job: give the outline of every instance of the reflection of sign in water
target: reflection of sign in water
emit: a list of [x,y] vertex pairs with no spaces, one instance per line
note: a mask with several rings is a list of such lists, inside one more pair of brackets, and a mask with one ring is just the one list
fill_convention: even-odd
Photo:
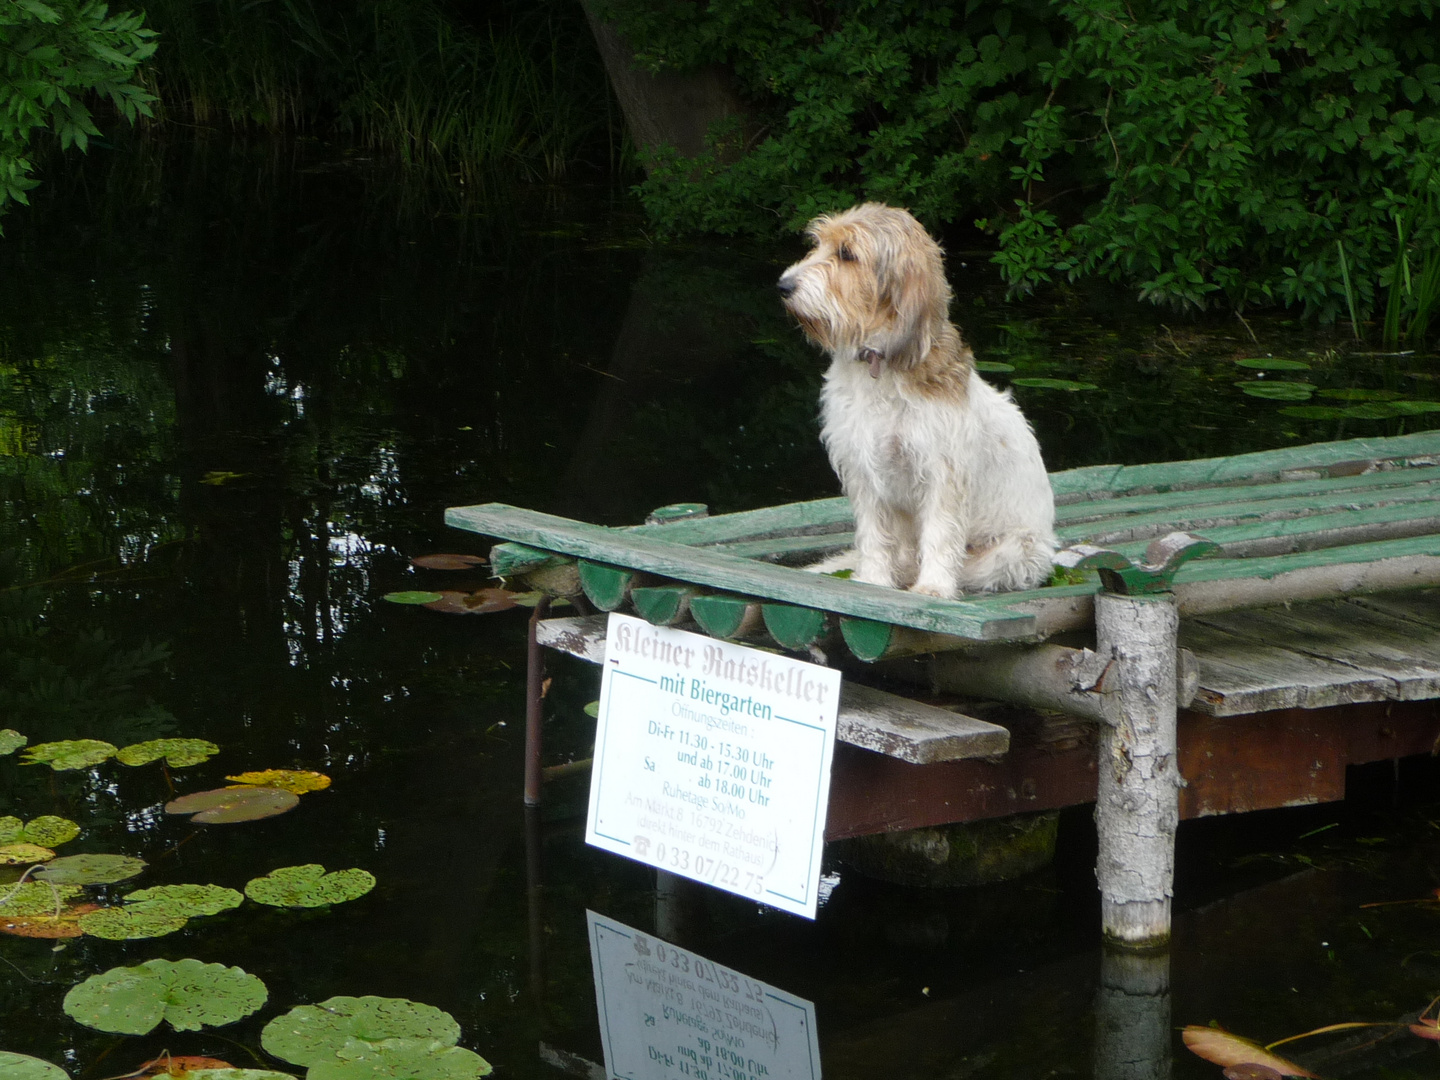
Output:
[[629,1080],[817,1080],[821,1075],[813,1004],[653,937],[587,910],[600,1027],[608,1077]]
[[629,616],[609,615],[586,840],[591,844],[692,879],[814,918],[840,685],[837,671],[686,632],[657,627]]

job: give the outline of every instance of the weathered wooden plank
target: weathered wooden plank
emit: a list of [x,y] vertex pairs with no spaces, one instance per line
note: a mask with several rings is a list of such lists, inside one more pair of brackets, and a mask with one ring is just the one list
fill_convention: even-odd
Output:
[[840,741],[915,764],[997,756],[1009,749],[1010,733],[1005,727],[847,681],[842,684],[837,735]]
[[[1005,753],[1010,741],[1007,728],[955,712],[893,695],[846,680],[842,682],[836,737],[842,742],[913,763],[923,763],[989,757]],[[607,615],[545,619],[536,624],[537,642],[597,665],[604,663]]]
[[1349,602],[1427,627],[1440,627],[1440,590],[1416,590],[1402,593],[1382,594],[1357,598]]
[[[943,600],[768,564],[627,532],[623,533],[501,504],[489,505],[448,509],[445,518],[452,526],[509,539],[595,562],[622,566],[722,590],[753,594],[761,598],[986,640],[1014,640],[1033,634],[1034,618],[1001,609],[979,608],[969,601]],[[666,530],[687,528],[690,522],[658,527]]]
[[847,530],[797,536],[706,545],[710,549],[745,558],[768,561],[813,561],[853,546],[853,531]]
[[1440,697],[1440,627],[1431,628],[1338,600],[1287,608],[1269,608],[1204,616],[1201,623],[1245,640],[1276,647],[1316,659],[1342,664],[1361,674],[1390,680],[1385,697],[1394,700],[1419,700]]
[[503,543],[492,546],[489,556],[492,573],[498,578],[508,578],[518,576],[548,567],[562,565],[570,561],[561,556],[525,545],[510,543]]
[[700,545],[850,528],[853,522],[848,500],[841,496],[694,519],[675,521],[664,524],[640,526],[623,530],[634,535],[654,537],[658,536],[676,543]]

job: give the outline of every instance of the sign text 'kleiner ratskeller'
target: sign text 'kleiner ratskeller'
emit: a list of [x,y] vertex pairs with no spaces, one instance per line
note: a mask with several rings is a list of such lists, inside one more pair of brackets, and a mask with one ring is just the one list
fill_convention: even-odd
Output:
[[612,613],[609,620],[587,831],[590,844],[784,909],[814,917],[840,682],[838,671]]

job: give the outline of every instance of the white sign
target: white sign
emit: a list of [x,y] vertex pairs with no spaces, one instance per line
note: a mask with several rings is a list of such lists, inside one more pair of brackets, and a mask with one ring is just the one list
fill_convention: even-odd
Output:
[[637,1080],[817,1080],[821,1074],[813,1004],[593,912],[587,911],[600,1029],[608,1077]]
[[586,836],[589,844],[811,918],[815,916],[840,685],[838,671],[612,613],[609,618]]

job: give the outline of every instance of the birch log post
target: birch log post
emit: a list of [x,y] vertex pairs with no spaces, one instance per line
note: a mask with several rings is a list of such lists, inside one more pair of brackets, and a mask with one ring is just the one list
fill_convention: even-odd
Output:
[[1097,759],[1098,781],[1096,816],[1099,844],[1096,874],[1102,897],[1102,929],[1107,940],[1129,947],[1157,946],[1169,940],[1179,786],[1176,727],[1176,645],[1178,618],[1174,594],[1122,595],[1106,591],[1096,595],[1096,627],[1100,654],[1112,658],[1104,684],[1113,714],[1101,727]]

